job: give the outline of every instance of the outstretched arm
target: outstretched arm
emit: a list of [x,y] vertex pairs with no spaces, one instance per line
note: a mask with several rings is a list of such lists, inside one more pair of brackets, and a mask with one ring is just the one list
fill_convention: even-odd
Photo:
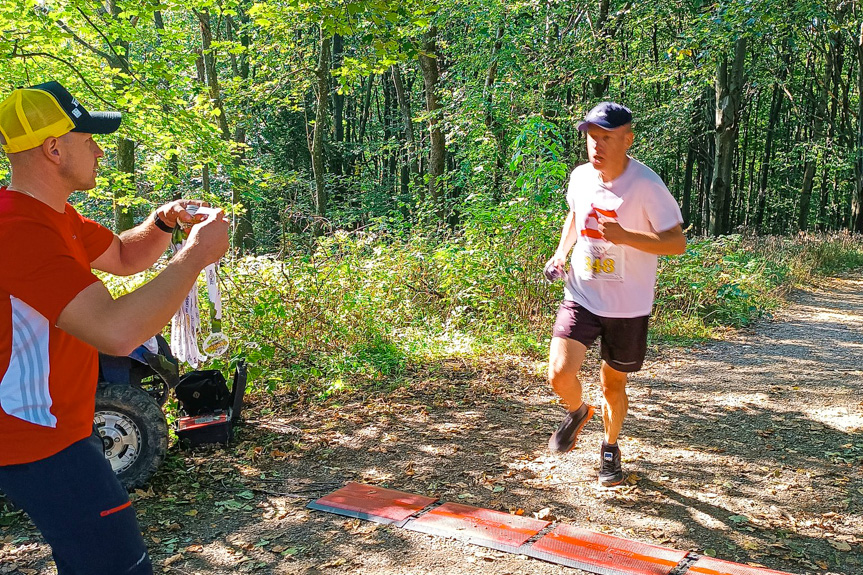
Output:
[[146,270],[162,255],[169,246],[172,235],[156,225],[157,217],[163,226],[172,229],[179,223],[190,223],[196,219],[184,209],[189,205],[201,205],[205,202],[194,200],[177,200],[164,205],[155,210],[143,223],[114,237],[112,244],[91,264],[93,268],[116,275],[127,276]]
[[126,355],[143,342],[157,333],[168,323],[194,285],[200,271],[206,266],[218,260],[228,249],[228,224],[219,213],[206,221],[194,226],[183,249],[173,257],[165,269],[147,284],[115,300],[101,282],[96,282],[81,291],[61,312],[57,321],[57,327],[104,352],[113,355]]

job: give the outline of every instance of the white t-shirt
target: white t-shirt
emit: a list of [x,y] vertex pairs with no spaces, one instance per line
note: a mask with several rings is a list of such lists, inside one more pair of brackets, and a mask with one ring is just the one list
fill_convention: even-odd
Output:
[[598,171],[589,163],[578,166],[571,175],[566,199],[574,218],[578,238],[574,247],[565,287],[565,299],[576,302],[598,316],[614,318],[631,318],[649,315],[652,309],[658,257],[625,245],[617,246],[602,239],[598,232],[598,217],[616,219],[623,228],[635,231],[658,233],[672,229],[683,221],[680,209],[660,177],[648,167],[630,157],[625,171],[612,182],[602,182]]

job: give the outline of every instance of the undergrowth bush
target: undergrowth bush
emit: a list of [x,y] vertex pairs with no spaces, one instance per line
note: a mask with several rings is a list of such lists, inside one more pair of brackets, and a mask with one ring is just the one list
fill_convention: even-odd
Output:
[[[225,368],[239,357],[248,359],[255,386],[272,390],[286,387],[306,396],[324,398],[359,385],[398,386],[406,369],[444,356],[525,352],[539,358],[544,355],[555,310],[562,296],[562,284],[547,285],[541,277],[542,267],[556,245],[560,224],[552,211],[532,210],[527,201],[514,201],[498,209],[496,218],[476,219],[473,227],[454,237],[415,236],[406,240],[381,232],[340,232],[321,241],[315,253],[280,259],[250,256],[222,267],[226,319],[224,327],[231,340],[231,358],[213,362],[212,366]],[[745,326],[775,308],[788,288],[849,269],[863,267],[863,252],[859,236],[835,235],[798,238],[750,238],[738,236],[690,241],[685,255],[661,259],[651,332],[653,338],[694,339],[719,336],[723,329]],[[108,278],[109,286],[117,295],[152,276],[148,274],[127,280]]]
[[791,288],[811,284],[819,278],[849,270],[863,268],[863,243],[860,236],[833,234],[829,235],[807,235],[796,237],[745,237],[737,235],[711,239],[690,240],[685,254],[672,258],[660,258],[655,304],[652,319],[652,335],[674,339],[696,339],[717,335],[717,329],[744,327],[776,308]]

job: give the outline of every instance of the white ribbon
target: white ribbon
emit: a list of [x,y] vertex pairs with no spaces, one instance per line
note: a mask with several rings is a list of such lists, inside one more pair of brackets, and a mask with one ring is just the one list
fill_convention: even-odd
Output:
[[[198,336],[202,334],[201,317],[198,299],[197,281],[172,319],[171,330],[171,351],[178,360],[187,363],[194,369],[209,358],[198,346]],[[210,264],[204,270],[209,300],[213,310],[212,318],[220,324],[222,317],[222,305],[216,264]],[[211,355],[221,355],[228,349],[228,338],[218,329],[210,334],[204,342],[204,350]],[[214,215],[218,210],[190,204],[186,209],[191,215],[199,214]],[[172,252],[177,253],[185,244],[185,240],[177,244],[172,244]]]

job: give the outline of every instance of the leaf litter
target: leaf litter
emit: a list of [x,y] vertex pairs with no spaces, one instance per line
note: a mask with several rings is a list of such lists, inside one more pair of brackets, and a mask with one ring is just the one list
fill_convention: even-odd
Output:
[[[233,446],[188,452],[173,450],[151,486],[132,495],[157,571],[213,575],[241,572],[311,574],[403,575],[407,573],[560,574],[558,566],[374,523],[310,511],[304,505],[354,480],[531,517],[540,517],[622,537],[797,574],[848,575],[863,572],[863,432],[858,368],[863,362],[863,282],[852,276],[794,295],[788,306],[769,321],[691,348],[651,347],[648,364],[630,380],[630,411],[621,440],[627,482],[609,490],[595,485],[602,425],[599,416],[587,425],[575,449],[562,457],[547,453],[545,441],[563,413],[542,377],[544,357],[496,357],[451,361],[404,373],[404,383],[392,390],[367,390],[320,405],[290,401],[280,410],[278,396],[255,396]],[[49,550],[30,523],[16,511],[0,513],[0,562],[6,571],[34,575],[52,572]],[[582,374],[588,401],[598,402],[597,353],[592,351]],[[840,313],[847,321],[824,320]]]

